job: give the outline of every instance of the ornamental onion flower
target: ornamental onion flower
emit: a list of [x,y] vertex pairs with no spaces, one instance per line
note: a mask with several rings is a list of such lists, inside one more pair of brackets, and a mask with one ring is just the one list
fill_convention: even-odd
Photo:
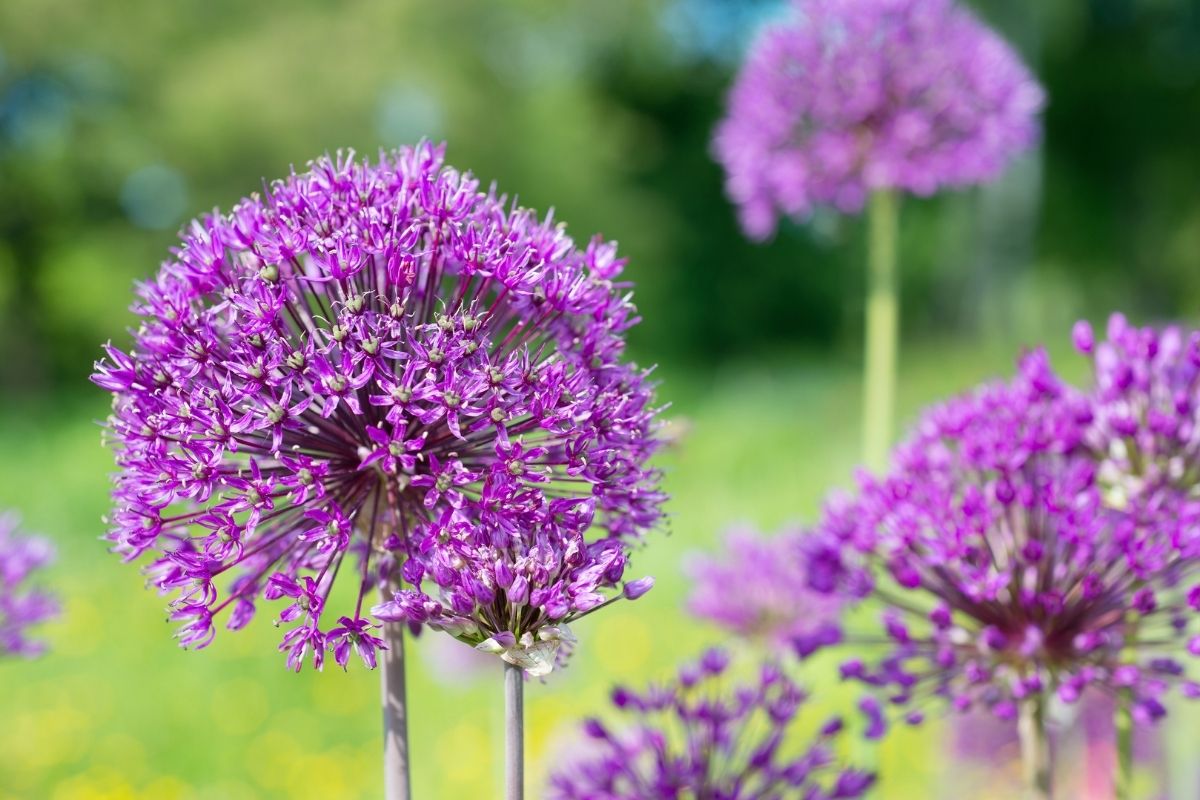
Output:
[[952,0],[795,0],[788,18],[766,27],[754,43],[729,96],[727,113],[714,133],[713,152],[726,174],[726,192],[736,207],[743,231],[754,240],[766,240],[774,233],[781,217],[806,218],[819,205],[854,214],[868,204],[863,393],[863,461],[870,469],[883,470],[892,441],[900,310],[898,263],[901,194],[929,195],[941,189],[989,182],[1038,137],[1037,115],[1045,101],[1040,87],[1007,43]]
[[564,660],[576,641],[567,624],[624,596],[635,600],[654,584],[650,577],[624,583],[621,592],[605,596],[604,589],[617,586],[626,568],[626,545],[613,536],[589,542],[585,534],[592,523],[590,506],[573,499],[551,500],[539,518],[531,518],[528,527],[505,529],[450,512],[430,526],[403,568],[404,580],[418,588],[396,592],[394,598],[371,609],[378,619],[426,626],[443,631],[485,653],[492,653],[534,677],[545,676]]
[[856,578],[861,593],[882,604],[885,652],[875,659],[867,648],[841,666],[842,675],[877,688],[891,704],[916,712],[936,700],[958,710],[983,708],[1006,720],[1027,709],[1042,710],[1050,697],[1074,704],[1088,687],[1124,696],[1135,721],[1151,722],[1165,715],[1164,696],[1174,686],[1186,697],[1200,697],[1200,686],[1189,677],[1189,665],[1173,655],[1193,635],[1200,553],[1200,504],[1185,495],[1136,495],[1119,508],[1107,502],[1102,472],[1086,442],[1094,435],[1092,399],[1060,382],[1041,351],[1026,356],[1016,380],[988,385],[930,410],[894,456],[894,467],[883,477],[862,476],[857,495],[829,502],[822,527],[828,546],[840,556],[811,561],[814,579],[826,584]]
[[716,130],[712,149],[727,173],[726,186],[747,235],[758,240],[771,236],[781,216],[804,218],[818,205],[856,213],[874,189],[895,189],[920,195],[991,180],[1038,136],[1037,115],[1044,102],[1043,92],[1015,52],[965,8],[951,0],[806,0],[793,4],[791,17],[766,27],[754,43],[729,97],[727,114]]
[[1122,507],[1129,503],[1147,502],[1155,494],[1189,495],[1200,480],[1200,331],[1186,331],[1175,325],[1158,330],[1150,327],[1135,328],[1119,313],[1109,317],[1106,340],[1097,342],[1089,324],[1077,322],[1074,332],[1075,347],[1093,361],[1093,421],[1086,440],[1101,464],[1100,477],[1107,489],[1110,504]]
[[[213,640],[218,623],[235,630],[246,625],[264,600],[274,604],[290,666],[298,670],[307,657],[320,669],[327,652],[343,667],[354,651],[370,667],[383,644],[362,604],[371,589],[429,577],[439,582],[456,619],[511,588],[521,569],[524,582],[553,570],[562,588],[522,598],[530,612],[556,622],[595,604],[595,591],[622,579],[625,547],[659,519],[658,473],[646,464],[655,447],[652,396],[646,373],[624,362],[624,333],[637,321],[614,245],[597,238],[579,247],[550,216],[541,218],[443,163],[444,147],[424,143],[360,162],[350,154],[323,158],[241,202],[229,214],[214,213],[190,224],[156,277],[139,287],[133,347],[127,352],[109,344],[92,380],[114,395],[108,434],[118,463],[109,538],[128,560],[152,552],[151,582],[169,595],[181,645],[201,648]],[[471,559],[528,550],[507,583]],[[355,586],[349,606],[335,608],[329,595],[338,576]]]
[[765,537],[748,528],[735,528],[726,534],[724,546],[717,556],[695,556],[685,568],[694,582],[687,609],[696,616],[714,623],[740,637],[762,641],[774,649],[790,648],[805,656],[820,646],[836,643],[841,636],[837,625],[844,602],[837,595],[813,591],[807,583],[810,542],[804,530],[787,530],[772,537]]
[[674,680],[639,693],[621,687],[612,692],[613,705],[630,721],[614,728],[595,718],[587,720],[582,728],[592,745],[588,754],[554,772],[548,793],[551,800],[676,800],[685,797],[701,800],[778,800],[801,797],[812,800],[861,797],[875,780],[870,774],[837,766],[832,745],[843,724],[836,718],[821,727],[814,741],[799,745],[795,728],[806,694],[772,662],[762,666],[755,682],[731,686],[725,676],[730,661],[724,653],[716,649],[705,654],[697,664],[684,667]]
[[2,513],[0,517],[0,656],[8,655],[30,657],[38,655],[44,651],[44,644],[27,639],[27,628],[50,619],[58,613],[58,603],[48,594],[27,585],[27,580],[38,570],[52,561],[54,554],[52,546],[43,538],[20,535],[17,518],[12,513]]

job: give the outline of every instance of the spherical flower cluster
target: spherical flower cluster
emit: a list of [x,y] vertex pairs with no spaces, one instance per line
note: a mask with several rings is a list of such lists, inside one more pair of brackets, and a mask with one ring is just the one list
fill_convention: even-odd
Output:
[[[1107,502],[1100,467],[1086,443],[1093,434],[1093,399],[1064,385],[1051,371],[1043,353],[1026,356],[1018,377],[1010,383],[989,385],[931,410],[893,457],[893,468],[882,478],[863,477],[856,497],[831,501],[821,528],[840,558],[812,561],[813,576],[822,584],[868,579],[866,594],[884,605],[883,625],[889,645],[881,658],[853,658],[842,665],[842,675],[879,688],[891,703],[910,710],[911,721],[919,721],[923,704],[941,698],[957,709],[986,708],[1004,719],[1015,716],[1021,703],[1053,696],[1073,704],[1089,686],[1126,696],[1136,719],[1150,721],[1166,713],[1161,698],[1174,685],[1189,697],[1200,696],[1200,686],[1188,678],[1187,664],[1172,655],[1188,641],[1200,601],[1200,589],[1191,589],[1200,561],[1200,505],[1181,495],[1146,497],[1118,508]],[[1200,653],[1200,638],[1190,645]]]
[[58,613],[58,604],[51,596],[27,585],[28,578],[53,559],[53,548],[45,539],[20,535],[17,520],[13,514],[0,514],[0,655],[36,656],[44,650],[43,644],[27,639],[27,628],[50,619]]
[[814,591],[807,586],[810,541],[805,530],[788,530],[772,537],[765,537],[749,528],[736,528],[727,533],[722,551],[718,556],[695,556],[686,568],[695,583],[687,606],[694,615],[712,622],[740,637],[761,641],[776,649],[794,649],[806,656],[820,646],[836,643],[840,637],[838,622],[844,601],[836,595]]
[[[352,649],[371,667],[381,642],[363,608],[364,597],[378,584],[395,588],[410,557],[409,580],[416,580],[430,548],[488,540],[496,550],[519,550],[533,537],[570,568],[620,549],[656,523],[661,500],[657,473],[646,465],[656,443],[652,391],[645,374],[623,360],[625,331],[637,321],[614,245],[597,239],[578,248],[561,225],[511,204],[443,163],[444,148],[423,143],[366,161],[326,157],[238,204],[229,215],[216,213],[192,223],[156,277],[140,287],[139,321],[129,353],[110,345],[92,380],[114,394],[109,430],[118,462],[110,538],[129,560],[153,551],[152,582],[169,594],[182,645],[202,647],[212,640],[219,617],[233,630],[245,626],[262,600],[282,602],[277,621],[291,625],[280,647],[297,670],[309,652],[319,668],[327,651],[344,667]],[[449,602],[460,613],[500,585],[479,586],[463,571]],[[354,607],[329,610],[330,588],[342,574],[356,586]],[[609,557],[601,583],[620,579],[624,559]],[[556,595],[551,607],[589,601]],[[541,548],[529,558],[541,568],[550,555]],[[450,581],[434,558],[428,565],[438,580]],[[585,546],[579,541],[592,521],[597,532]]]
[[846,212],[859,211],[870,191],[889,187],[926,196],[945,186],[963,186],[991,180],[1038,136],[1037,115],[1044,103],[1042,90],[1009,45],[953,0],[807,0],[795,3],[791,18],[767,27],[756,40],[729,97],[727,114],[716,130],[713,153],[726,170],[726,191],[738,207],[742,227],[751,238],[764,239],[775,230],[779,216],[806,217],[815,206],[831,206]]
[[626,569],[626,544],[611,536],[590,543],[584,535],[592,523],[590,502],[558,497],[549,503],[544,519],[531,520],[528,528],[503,529],[451,512],[427,527],[413,555],[404,563],[403,579],[417,588],[395,591],[394,598],[371,609],[380,620],[424,624],[522,668],[530,676],[543,677],[566,659],[576,641],[567,624],[622,597],[637,599],[652,587],[654,579],[646,577],[625,583],[620,594],[606,596],[603,590],[617,585]]
[[1074,328],[1075,347],[1093,360],[1093,422],[1088,435],[1088,443],[1101,463],[1101,479],[1107,487],[1109,503],[1120,507],[1130,502],[1144,502],[1155,494],[1189,492],[1200,482],[1200,333],[1171,326],[1161,329],[1132,327],[1121,313],[1110,316],[1106,340],[1096,342],[1091,326],[1081,321]]
[[612,696],[615,707],[634,721],[614,730],[595,718],[585,721],[584,731],[591,744],[590,753],[554,773],[548,795],[555,800],[678,800],[685,797],[700,800],[779,800],[802,797],[808,800],[861,797],[875,780],[870,774],[837,766],[832,744],[843,725],[837,718],[822,726],[814,742],[798,748],[794,726],[806,694],[775,665],[766,664],[754,683],[730,686],[723,679],[730,661],[722,651],[708,651],[696,665],[683,668],[675,681],[652,687],[641,694],[619,687]]

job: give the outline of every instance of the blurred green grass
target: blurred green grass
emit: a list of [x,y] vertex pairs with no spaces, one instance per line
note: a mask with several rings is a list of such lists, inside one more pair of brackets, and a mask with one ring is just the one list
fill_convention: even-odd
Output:
[[[324,672],[288,673],[266,605],[248,631],[220,632],[209,650],[188,653],[174,646],[162,599],[146,589],[135,567],[121,563],[100,540],[111,461],[96,422],[107,412],[99,391],[84,400],[5,409],[0,420],[0,504],[21,510],[30,529],[47,532],[59,544],[59,560],[48,576],[66,602],[62,620],[45,628],[52,650],[44,659],[0,665],[0,798],[96,799],[101,798],[371,798],[380,792],[377,677],[353,663],[347,675],[332,665]],[[828,489],[849,484],[858,452],[859,382],[850,357],[834,363],[798,357],[790,362],[741,363],[710,374],[661,374],[668,413],[688,433],[662,460],[671,496],[669,525],[635,556],[634,572],[656,575],[658,586],[637,604],[622,603],[577,625],[580,645],[571,668],[528,690],[530,797],[536,797],[546,768],[571,747],[577,717],[602,710],[611,684],[659,678],[721,637],[716,630],[692,621],[681,608],[689,586],[680,566],[688,552],[715,549],[723,528],[743,520],[771,530],[790,520],[811,521]],[[419,639],[410,668],[415,795],[424,798],[488,797],[498,783],[500,672],[461,678],[428,635]],[[1008,374],[1019,345],[994,340],[985,346],[967,342],[930,342],[902,353],[901,418],[908,419],[923,405],[992,375]],[[948,771],[937,753],[940,731],[929,726],[891,738],[878,757],[887,774],[880,797],[929,797]],[[803,679],[814,691],[811,713],[818,720],[845,706],[848,698],[817,664],[806,667]],[[875,759],[857,744],[854,755]]]

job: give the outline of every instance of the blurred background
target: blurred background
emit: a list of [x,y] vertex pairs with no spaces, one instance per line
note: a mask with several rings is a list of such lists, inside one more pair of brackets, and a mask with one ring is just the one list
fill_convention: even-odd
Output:
[[[274,649],[278,632],[263,623],[219,639],[201,654],[176,649],[159,599],[100,542],[111,458],[98,441],[107,399],[86,380],[102,341],[125,342],[133,281],[151,275],[191,216],[234,201],[320,153],[351,147],[364,154],[425,137],[449,141],[449,160],[567,222],[579,240],[598,232],[620,241],[645,320],[632,339],[639,361],[659,364],[663,395],[688,434],[663,460],[672,494],[670,531],[638,556],[637,568],[658,576],[660,585],[635,609],[619,606],[580,625],[581,649],[570,670],[528,691],[532,782],[571,747],[575,717],[602,709],[610,685],[661,676],[720,637],[681,610],[688,585],[678,566],[688,551],[715,549],[723,527],[743,520],[771,530],[789,520],[810,521],[828,489],[849,482],[857,455],[864,246],[860,220],[820,214],[759,247],[740,236],[707,145],[743,48],[758,25],[781,11],[780,0],[512,0],[419,2],[5,0],[0,7],[0,501],[57,541],[61,558],[48,576],[65,600],[65,617],[45,630],[52,653],[38,662],[0,664],[0,798],[369,798],[379,795],[377,677],[359,668],[292,675]],[[1050,94],[1043,144],[992,187],[905,203],[902,212],[903,327],[901,414],[908,421],[921,405],[1008,369],[1021,347],[1046,341],[1072,375],[1082,370],[1068,355],[1070,322],[1120,308],[1138,322],[1195,318],[1200,311],[1200,9],[1194,0],[983,0],[971,4],[1021,51]],[[499,773],[499,670],[423,638],[413,666],[415,789],[424,798],[489,797]],[[880,797],[1010,797],[1016,744],[997,746],[990,761],[946,758],[944,742],[975,735],[931,725],[891,740],[875,758],[888,772]],[[1153,746],[1142,776],[1146,796],[1197,797],[1200,773],[1185,740],[1169,736]],[[1077,773],[1112,756],[1100,744],[1064,767]],[[843,698],[812,669],[817,705],[836,706]],[[1080,777],[1078,797],[1106,797]]]

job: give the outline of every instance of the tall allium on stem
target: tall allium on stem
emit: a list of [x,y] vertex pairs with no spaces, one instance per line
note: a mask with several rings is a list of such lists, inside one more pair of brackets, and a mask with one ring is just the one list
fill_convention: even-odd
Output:
[[[568,659],[576,640],[568,624],[622,598],[637,599],[654,585],[649,577],[624,582],[629,542],[610,534],[588,537],[595,509],[591,499],[576,497],[543,497],[534,491],[511,497],[513,517],[505,524],[486,516],[473,519],[454,510],[427,526],[402,570],[405,580],[415,588],[401,590],[371,611],[379,620],[420,625],[444,632],[482,652],[497,655],[503,662],[504,683],[506,800],[520,800],[524,795],[523,738],[524,676],[544,677]],[[511,469],[502,461],[494,469],[507,473]]]
[[[1108,322],[1106,339],[1096,343],[1094,331],[1086,322],[1077,323],[1074,332],[1075,347],[1093,360],[1093,385],[1091,389],[1093,417],[1085,442],[1100,465],[1099,477],[1108,504],[1121,510],[1145,507],[1182,508],[1189,519],[1194,513],[1196,487],[1200,482],[1200,333],[1171,326],[1161,329],[1133,327],[1122,314],[1113,314]],[[1134,724],[1137,719],[1136,697],[1124,689],[1116,702],[1117,757],[1116,794],[1128,798],[1132,782]],[[1179,564],[1179,580],[1189,579],[1194,584],[1185,598],[1150,595],[1161,608],[1157,630],[1138,630],[1143,637],[1159,636],[1173,643],[1172,630],[1163,620],[1182,630],[1176,619],[1200,609],[1200,578],[1191,577],[1190,565]],[[1192,655],[1200,654],[1200,634],[1187,642]],[[1136,618],[1130,618],[1130,626],[1148,627]]]
[[747,235],[759,241],[772,236],[781,217],[807,218],[816,207],[829,207],[844,213],[858,213],[871,199],[864,412],[867,460],[880,469],[890,437],[898,318],[895,227],[900,194],[930,195],[940,190],[989,182],[1036,140],[1043,92],[1016,53],[968,10],[948,0],[796,0],[790,17],[766,27],[752,46],[728,99],[728,111],[714,134],[713,151],[726,172],[726,189]]
[[[1074,704],[1087,686],[1127,697],[1133,719],[1147,723],[1165,715],[1164,695],[1175,686],[1187,697],[1200,696],[1200,687],[1188,678],[1186,664],[1170,655],[1188,641],[1196,614],[1185,601],[1200,562],[1200,507],[1180,495],[1132,498],[1120,508],[1110,504],[1103,472],[1087,442],[1093,431],[1094,406],[1090,398],[1065,386],[1051,371],[1043,353],[1028,354],[1013,382],[990,384],[929,411],[894,456],[891,472],[878,478],[863,475],[857,495],[829,503],[823,524],[829,553],[811,562],[814,579],[826,586],[854,576],[856,590],[884,606],[882,653],[874,658],[865,642],[861,656],[843,663],[842,675],[871,685],[918,722],[927,706],[947,704],[958,711],[980,706],[1007,720],[1030,713],[1032,727],[1051,698]],[[1030,755],[1031,775],[1047,781],[1050,771]],[[1025,740],[1040,749],[1044,736],[1032,730]]]
[[554,800],[677,800],[685,797],[700,800],[783,800],[788,797],[824,800],[862,797],[875,781],[871,774],[838,766],[833,746],[843,724],[836,718],[819,727],[813,740],[800,747],[795,728],[806,694],[772,662],[762,666],[756,680],[740,684],[727,677],[729,659],[722,651],[709,651],[694,665],[684,666],[676,679],[639,693],[620,687],[611,695],[615,708],[628,721],[612,726],[592,717],[582,728],[590,744],[583,755],[554,772],[547,795]]
[[[150,579],[171,601],[182,645],[202,648],[213,640],[217,624],[243,628],[263,601],[274,603],[288,665],[298,670],[307,658],[320,669],[328,652],[344,668],[354,650],[369,668],[388,649],[385,689],[389,763],[388,796],[407,796],[404,730],[403,688],[402,625],[368,614],[375,592],[422,580],[432,544],[486,535],[498,553],[523,537],[549,541],[537,555],[573,568],[586,555],[617,551],[658,519],[657,474],[645,466],[653,447],[651,395],[643,372],[623,362],[624,332],[637,320],[613,245],[597,239],[579,248],[550,217],[540,218],[443,163],[443,147],[423,143],[362,162],[349,155],[321,159],[234,207],[193,222],[156,277],[139,288],[139,323],[128,353],[110,345],[92,380],[115,395],[109,433],[118,462],[110,538],[128,560],[151,552]],[[446,597],[454,613],[465,614],[498,586],[474,573]],[[355,585],[348,607],[333,609],[329,595],[339,575]],[[575,550],[554,550],[559,529],[576,533]],[[590,602],[558,592],[549,607]],[[581,540],[585,520],[601,531],[587,547]],[[622,561],[609,560],[603,578],[616,581]],[[589,580],[573,573],[563,581],[572,588]]]
[[17,517],[10,513],[0,513],[0,656],[34,657],[44,652],[44,644],[28,638],[28,628],[53,618],[59,611],[58,603],[50,594],[29,585],[30,577],[53,560],[54,552],[49,542],[42,538],[20,534]]
[[813,590],[807,585],[808,573],[809,541],[807,532],[793,528],[768,537],[746,528],[735,528],[727,533],[721,551],[713,556],[693,556],[685,568],[694,585],[686,606],[693,615],[712,622],[737,636],[762,643],[775,652],[793,650],[806,657],[820,647],[840,641],[839,621],[843,605],[842,598]]

